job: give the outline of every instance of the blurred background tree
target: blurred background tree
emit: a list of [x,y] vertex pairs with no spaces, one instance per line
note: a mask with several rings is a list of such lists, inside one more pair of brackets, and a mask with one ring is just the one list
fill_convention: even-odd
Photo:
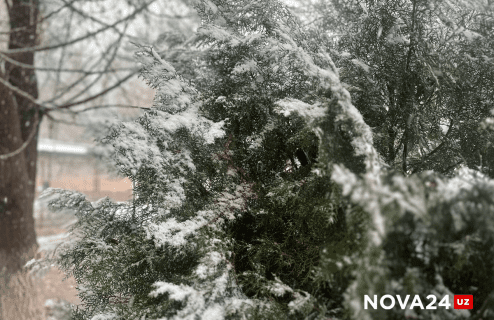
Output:
[[[145,1],[106,1],[66,0],[54,1],[32,0],[3,0],[0,5],[0,205],[0,269],[7,268],[7,273],[17,270],[36,250],[33,214],[37,155],[37,144],[40,134],[47,138],[66,140],[84,139],[82,134],[89,129],[92,142],[101,127],[100,123],[116,115],[136,116],[144,102],[149,101],[152,94],[136,81],[137,69],[132,57],[134,50],[133,41],[152,44],[163,49],[172,43],[171,39],[189,36],[198,24],[197,14],[190,10],[188,1],[161,2],[153,0]],[[159,29],[149,27],[159,24]]]
[[313,31],[332,51],[341,76],[352,96],[352,100],[374,132],[374,144],[387,165],[407,174],[430,170],[450,175],[461,163],[494,177],[492,139],[486,132],[479,129],[479,123],[489,115],[489,111],[494,107],[493,94],[494,69],[492,64],[494,39],[494,15],[492,3],[483,1],[425,1],[421,0],[353,1],[340,0],[330,1],[325,0],[306,3],[304,16],[313,27]]

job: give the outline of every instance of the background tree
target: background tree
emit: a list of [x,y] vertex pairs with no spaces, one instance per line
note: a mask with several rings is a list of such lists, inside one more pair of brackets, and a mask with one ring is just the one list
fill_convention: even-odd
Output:
[[348,84],[354,102],[366,121],[373,129],[376,147],[387,164],[406,173],[434,170],[438,172],[449,173],[461,162],[472,168],[482,167],[485,172],[492,172],[486,156],[492,151],[486,144],[488,140],[479,134],[478,125],[488,114],[492,106],[492,50],[492,6],[486,3],[465,4],[461,2],[425,1],[412,1],[356,2],[338,1],[322,1],[317,8],[325,13],[317,23],[328,32],[327,43],[338,55],[337,62],[342,68],[340,72],[343,81]]
[[[32,256],[36,250],[36,242],[32,212],[34,197],[34,184],[36,169],[36,142],[35,138],[41,115],[33,100],[37,99],[38,93],[36,77],[32,69],[24,70],[15,65],[3,63],[4,70],[0,76],[1,82],[1,104],[2,116],[0,121],[2,158],[0,160],[0,193],[3,199],[0,214],[0,233],[2,238],[0,242],[0,261],[2,269],[7,267],[7,272],[17,271],[28,256]],[[34,62],[34,52],[22,52],[23,47],[35,47],[38,38],[37,25],[39,11],[38,2],[26,3],[22,1],[15,1],[11,4],[7,2],[11,31],[9,35],[9,41],[8,50],[20,50],[13,59],[20,63],[32,66]],[[10,89],[17,89],[24,94],[15,94]]]
[[[54,2],[5,0],[2,4],[7,14],[2,22],[2,39],[5,43],[0,52],[1,73],[0,78],[1,95],[0,192],[1,197],[0,216],[0,269],[7,268],[7,273],[17,270],[36,250],[36,243],[32,213],[35,189],[37,151],[36,146],[42,119],[49,119],[50,127],[57,123],[80,124],[84,118],[74,119],[76,115],[97,103],[109,107],[102,99],[116,89],[125,91],[125,83],[136,76],[136,70],[123,45],[138,36],[158,44],[165,38],[155,34],[142,34],[143,30],[136,27],[135,21],[161,21],[176,28],[184,30],[194,24],[195,16],[188,15],[185,4],[179,3],[173,8],[160,6],[156,1],[118,3],[117,9],[112,1],[95,2],[91,1],[58,1]],[[111,105],[130,106],[127,100],[113,101]],[[186,12],[182,17],[177,11]],[[69,114],[68,118],[62,111]]]

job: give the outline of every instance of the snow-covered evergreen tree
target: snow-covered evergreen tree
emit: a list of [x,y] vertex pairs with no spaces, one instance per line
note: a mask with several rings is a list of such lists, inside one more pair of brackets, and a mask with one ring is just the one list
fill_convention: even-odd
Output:
[[358,242],[346,237],[346,211],[353,211],[341,205],[336,186],[329,179],[310,173],[317,160],[320,139],[309,125],[315,118],[325,116],[330,100],[320,92],[343,94],[329,57],[306,39],[296,20],[279,1],[259,1],[217,2],[203,1],[196,6],[205,23],[191,43],[203,50],[197,61],[193,76],[183,77],[151,47],[141,46],[136,55],[142,65],[141,75],[157,92],[153,109],[136,121],[115,126],[103,142],[113,146],[115,165],[135,183],[135,200],[129,204],[115,204],[106,199],[90,204],[83,196],[64,191],[52,190],[50,206],[76,209],[79,220],[73,233],[80,235],[61,250],[60,263],[80,282],[79,292],[86,307],[75,313],[79,317],[151,318],[174,317],[178,319],[201,317],[216,319],[229,316],[292,317],[330,312],[341,312],[342,295],[348,281],[343,273],[339,279],[323,279],[313,286],[312,272],[318,262],[321,249],[328,243],[349,242],[341,245],[337,255],[349,254]]
[[[339,80],[338,71],[329,54],[300,24],[284,4],[276,0],[202,0],[195,5],[204,23],[194,38],[180,44],[183,53],[169,63],[153,47],[139,46],[135,56],[142,65],[141,77],[157,91],[153,107],[137,120],[116,125],[102,142],[113,147],[112,159],[121,172],[134,182],[134,200],[128,203],[114,203],[106,198],[91,204],[83,195],[67,191],[50,189],[43,195],[53,209],[74,210],[79,218],[70,240],[57,250],[56,261],[76,278],[83,307],[75,310],[75,319],[355,319],[418,316],[441,319],[465,316],[469,313],[371,314],[360,307],[364,294],[403,292],[413,287],[414,292],[426,295],[434,291],[438,296],[456,290],[468,289],[454,281],[462,278],[467,262],[449,270],[452,258],[467,261],[473,257],[486,266],[475,274],[480,280],[492,270],[494,253],[483,255],[494,235],[492,223],[494,191],[492,181],[463,171],[451,180],[429,173],[408,177],[386,172],[373,145],[372,132],[351,102],[350,95]],[[487,297],[491,283],[483,283],[479,296]],[[467,175],[467,185],[457,186]]]

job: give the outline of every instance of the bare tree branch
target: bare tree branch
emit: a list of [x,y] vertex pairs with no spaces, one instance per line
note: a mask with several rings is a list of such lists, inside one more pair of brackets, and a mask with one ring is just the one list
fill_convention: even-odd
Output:
[[[47,101],[51,103],[56,100],[57,100],[66,94],[76,86],[80,84],[82,82],[88,77],[84,76],[81,76],[75,81],[69,85],[65,87],[63,91],[58,93],[57,95],[51,98],[51,99]],[[107,66],[98,74],[105,73],[110,70],[112,69]],[[99,59],[94,65],[99,65],[102,60],[106,57],[102,55]],[[131,69],[129,70],[133,70],[135,69]]]
[[129,71],[134,69],[132,68],[113,68],[106,70],[100,70],[94,71],[78,69],[50,68],[38,67],[32,65],[26,64],[19,62],[0,52],[0,60],[3,60],[7,61],[13,65],[19,66],[19,67],[27,69],[34,69],[37,71],[51,72],[80,73],[86,75],[91,75],[105,73],[112,73],[122,71]]
[[120,80],[112,86],[104,90],[97,94],[83,100],[67,104],[53,108],[49,110],[65,109],[85,103],[93,100],[109,92],[118,87],[132,77],[137,74],[137,71],[131,73],[124,78]]
[[[49,13],[45,16],[40,19],[35,23],[38,25],[47,20],[67,7],[67,5],[64,5]],[[15,28],[13,28],[8,31],[2,32],[0,32],[0,34],[11,34],[12,32],[16,32],[24,30],[32,26],[33,25],[30,25],[21,27]],[[73,3],[78,1],[80,0],[73,0],[69,3]],[[5,1],[7,7],[9,6],[8,1]],[[8,11],[10,11],[9,8]]]
[[[60,12],[68,6],[68,5],[66,2],[64,6],[61,6],[55,10],[47,14],[47,15],[42,17],[39,22],[40,23],[46,20],[48,20],[51,16],[55,15]],[[80,0],[73,0],[69,3],[71,4],[76,2]]]
[[[73,12],[70,12],[70,17],[68,21],[68,25],[65,29],[65,39],[68,39],[70,36],[70,32],[73,20]],[[64,59],[67,51],[67,47],[62,47],[60,57],[58,63],[58,68],[56,69],[61,69],[63,64]],[[55,77],[56,78],[55,83],[56,90],[59,86],[61,76],[61,72],[56,72]]]
[[114,108],[112,107],[121,108],[129,108],[146,110],[150,110],[153,108],[147,107],[143,107],[130,105],[118,104],[111,104],[109,105],[102,105],[94,106],[79,110],[72,110],[72,112],[77,114],[91,110],[99,109],[104,108]]
[[[111,65],[115,59],[117,55],[118,50],[124,34],[122,33],[112,46],[114,47],[114,49],[112,53],[107,62],[104,70],[109,70]],[[100,73],[93,81],[78,93],[69,99],[68,102],[72,101],[79,97],[86,92],[98,82],[106,73]],[[63,95],[63,91],[62,94],[60,94],[50,100],[50,102],[52,102],[56,100]],[[128,26],[128,22],[125,26],[124,32],[127,28]],[[66,93],[69,90],[65,90]]]
[[14,55],[19,53],[28,52],[37,52],[51,50],[56,49],[74,44],[95,36],[100,33],[101,33],[118,25],[135,17],[136,15],[144,10],[156,0],[150,0],[143,5],[137,9],[132,13],[110,25],[104,27],[100,29],[93,32],[90,32],[85,35],[64,43],[60,43],[55,45],[47,46],[37,46],[25,48],[12,49],[4,51],[1,51],[5,54]]
[[123,32],[122,32],[115,27],[112,27],[106,23],[92,16],[88,15],[84,12],[78,9],[74,6],[71,4],[74,2],[68,3],[66,2],[68,1],[62,0],[63,3],[71,9],[71,10],[79,15],[84,18],[87,19],[91,20],[103,26],[112,28],[115,32],[117,32],[120,36],[124,36],[125,31]]
[[135,71],[123,78],[110,87],[102,91],[97,94],[85,99],[75,102],[59,106],[53,107],[49,107],[45,105],[45,103],[39,101],[27,93],[14,86],[0,77],[0,83],[4,85],[11,90],[25,98],[31,102],[40,109],[45,114],[53,110],[66,109],[79,105],[80,105],[93,100],[109,92],[118,87],[132,77],[138,73]]
[[85,125],[77,123],[78,122],[68,121],[52,117],[51,120],[52,121],[56,123],[60,123],[72,126],[85,127]]

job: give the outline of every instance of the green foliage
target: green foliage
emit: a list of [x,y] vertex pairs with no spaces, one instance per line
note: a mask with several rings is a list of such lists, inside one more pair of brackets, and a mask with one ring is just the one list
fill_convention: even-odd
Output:
[[[430,172],[406,176],[384,168],[395,166],[399,148],[403,148],[404,172],[451,168],[444,154],[462,155],[456,146],[443,154],[443,141],[456,142],[459,133],[475,127],[489,137],[491,130],[483,109],[476,114],[464,114],[457,102],[451,110],[446,106],[458,96],[452,81],[455,70],[445,65],[440,76],[417,55],[409,55],[413,39],[415,54],[426,45],[425,38],[414,38],[407,44],[403,37],[419,30],[450,30],[445,26],[436,27],[426,13],[431,10],[424,2],[391,1],[357,9],[348,3],[333,2],[347,24],[336,29],[348,32],[332,45],[315,31],[305,29],[280,1],[205,1],[196,4],[203,23],[194,38],[174,46],[185,51],[198,50],[189,61],[186,54],[169,63],[153,47],[139,46],[136,56],[142,67],[140,76],[157,91],[153,108],[135,121],[114,125],[103,142],[113,148],[112,159],[121,173],[134,181],[134,200],[128,203],[114,203],[106,199],[91,204],[79,194],[53,189],[45,194],[54,209],[75,210],[78,220],[73,231],[74,238],[58,250],[57,262],[78,281],[79,294],[86,307],[75,310],[76,319],[198,319],[400,319],[411,316],[432,319],[469,318],[469,312],[450,311],[367,311],[360,308],[364,295],[390,293],[438,294],[474,292],[481,315],[488,314],[494,262],[493,192],[492,181],[461,170],[453,179]],[[401,7],[403,15],[411,14],[419,29],[403,26],[397,16]],[[460,131],[441,133],[441,123],[446,118]],[[484,94],[465,95],[464,99],[472,109]],[[429,143],[428,155],[420,155],[420,141]],[[337,68],[324,45],[329,46],[341,67]],[[436,95],[434,101],[420,104],[432,94]],[[457,142],[467,148],[472,139]],[[364,15],[361,26],[354,22]]]
[[[342,36],[327,43],[336,51],[335,61],[341,68],[340,75],[352,94],[352,101],[373,129],[375,146],[387,164],[408,174],[428,170],[434,170],[441,173],[450,173],[460,163],[490,172],[491,149],[487,146],[485,137],[478,134],[478,126],[492,107],[492,44],[492,8],[482,3],[469,3],[442,1],[412,1],[390,0],[362,4],[351,1],[330,1],[329,7],[319,7],[328,15],[323,15],[320,23],[322,28],[329,31],[340,30]],[[490,12],[484,16],[475,12]]]
[[[231,228],[232,236],[236,241],[235,251],[235,269],[240,274],[239,281],[245,294],[252,297],[269,297],[282,303],[290,298],[286,296],[277,297],[272,291],[266,289],[266,283],[277,278],[292,288],[305,291],[315,298],[318,304],[334,312],[341,307],[343,295],[351,276],[347,266],[341,270],[331,270],[330,275],[314,277],[314,273],[321,264],[321,253],[324,260],[325,270],[331,262],[335,263],[342,260],[344,256],[351,256],[359,250],[360,241],[355,235],[364,233],[364,225],[359,221],[347,222],[347,217],[354,208],[343,207],[339,198],[337,187],[326,178],[312,177],[300,182],[285,182],[280,179],[263,200],[259,200],[260,208],[236,220]],[[352,226],[356,230],[349,230]]]
[[[178,251],[175,247],[166,246],[156,247],[152,238],[147,237],[140,225],[146,215],[139,215],[135,218],[131,209],[126,205],[117,205],[105,198],[95,203],[90,203],[80,194],[52,189],[51,209],[56,210],[62,208],[75,209],[78,222],[73,226],[74,238],[63,246],[57,258],[60,266],[77,280],[79,295],[84,307],[76,309],[74,317],[78,319],[85,319],[92,314],[115,313],[139,318],[144,314],[157,318],[171,315],[175,312],[164,312],[162,308],[156,308],[164,301],[163,297],[150,299],[148,295],[157,279],[175,281],[179,283],[187,283],[186,276],[192,272],[192,267],[197,264],[199,257],[196,246],[187,246]],[[178,307],[180,303],[171,303],[170,311]]]
[[[449,179],[430,172],[405,178],[395,175],[383,176],[387,190],[375,190],[365,199],[357,201],[370,207],[373,202],[381,204],[385,219],[385,233],[382,244],[369,247],[368,254],[358,258],[366,265],[372,264],[372,270],[361,271],[353,293],[358,300],[363,294],[399,294],[404,295],[411,292],[425,297],[432,293],[440,300],[444,295],[471,291],[477,299],[472,312],[477,313],[475,317],[487,317],[492,314],[492,301],[489,297],[492,293],[493,284],[491,275],[494,267],[492,249],[494,230],[492,223],[494,211],[492,200],[493,190],[493,182],[477,172],[464,168],[456,173],[454,178]],[[474,315],[464,311],[443,309],[438,311],[420,310],[408,314],[409,316],[439,319],[453,318],[464,319]],[[380,311],[372,312],[354,308],[359,317],[369,317],[379,319],[394,319],[406,316],[407,312],[392,311],[393,313]],[[354,185],[346,191],[353,197],[362,186]],[[359,282],[374,276],[380,272],[383,278],[372,280],[370,287],[368,282]]]

